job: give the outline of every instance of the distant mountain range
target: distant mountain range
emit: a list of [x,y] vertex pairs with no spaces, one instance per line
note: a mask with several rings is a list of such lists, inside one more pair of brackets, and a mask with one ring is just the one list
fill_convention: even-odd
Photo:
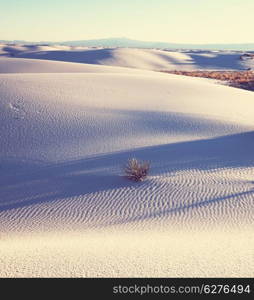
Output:
[[58,42],[52,42],[48,41],[38,42],[31,42],[20,40],[7,41],[5,40],[0,40],[1,43],[31,44],[44,44],[51,45],[56,44],[74,46],[102,47],[122,47],[145,48],[161,48],[166,49],[164,48],[173,49],[193,49],[216,50],[243,50],[254,51],[254,43],[234,44],[182,44],[162,42],[142,41],[125,38],[106,38],[102,39],[81,40]]

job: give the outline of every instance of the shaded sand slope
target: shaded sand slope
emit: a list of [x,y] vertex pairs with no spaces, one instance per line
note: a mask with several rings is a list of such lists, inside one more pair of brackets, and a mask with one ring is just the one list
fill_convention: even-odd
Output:
[[133,73],[133,70],[128,70],[128,68],[114,67],[108,66],[102,69],[101,66],[94,65],[81,63],[76,63],[60,61],[53,61],[38,59],[15,58],[5,57],[0,57],[0,74],[3,73],[118,73],[122,72],[126,73],[131,72]]
[[[57,229],[72,229],[79,228],[83,229],[94,228],[123,224],[133,228],[144,226],[148,229],[150,225],[142,222],[147,221],[164,223],[168,221],[171,225],[188,224],[189,228],[201,223],[203,229],[221,223],[226,227],[251,223],[253,219],[253,182],[252,178],[253,162],[251,152],[254,147],[253,132],[199,141],[176,143],[163,146],[147,147],[133,151],[121,152],[113,154],[55,164],[41,164],[31,161],[15,162],[7,161],[1,166],[5,176],[2,181],[0,208],[2,219],[2,229],[20,231]],[[120,176],[122,164],[131,156],[152,161],[152,171],[149,180],[143,183],[130,183]]]
[[185,50],[171,51],[152,49],[118,48],[96,48],[57,46],[23,46],[16,45],[14,46],[2,45],[0,48],[0,56],[4,57],[37,59],[61,61],[80,63],[105,65],[127,67],[142,69],[157,70],[241,70],[245,70],[250,68],[254,69],[254,58],[239,59],[244,52],[222,51],[211,51],[199,50],[191,51]]
[[131,74],[40,74],[0,75],[1,83],[1,137],[4,142],[0,150],[2,155],[27,159],[50,161],[61,161],[67,159],[80,158],[98,153],[106,153],[139,147],[212,137],[249,131],[253,128],[252,118],[253,100],[253,93],[214,84],[207,80],[188,77],[184,78],[173,75],[147,72],[136,74]]
[[[253,194],[253,162],[254,138],[253,112],[254,106],[253,93],[215,84],[205,79],[194,78],[142,71],[125,74],[103,73],[107,67],[101,66],[101,72],[77,74],[0,74],[0,81],[0,137],[1,141],[0,196],[1,245],[0,254],[0,276],[191,276],[250,276],[253,271]],[[132,156],[151,161],[151,175],[144,183],[131,183],[122,177],[122,165]]]

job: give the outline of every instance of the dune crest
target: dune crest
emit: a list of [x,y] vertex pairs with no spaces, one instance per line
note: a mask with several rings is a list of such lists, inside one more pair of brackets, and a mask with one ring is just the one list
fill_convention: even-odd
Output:
[[[254,68],[254,60],[252,56],[247,56],[248,52],[240,51],[223,51],[201,50],[178,50],[146,49],[124,48],[82,47],[76,47],[56,45],[47,46],[31,45],[0,45],[0,53],[2,57],[19,58],[47,60],[54,61],[62,61],[76,63],[115,66],[151,70],[161,71],[180,70],[184,71],[207,70],[246,70]],[[1,67],[1,59],[0,64]]]

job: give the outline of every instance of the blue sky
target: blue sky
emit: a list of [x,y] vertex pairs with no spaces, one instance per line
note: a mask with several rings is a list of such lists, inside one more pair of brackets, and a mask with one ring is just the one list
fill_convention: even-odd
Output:
[[254,42],[253,30],[254,26],[254,0],[40,0],[0,0],[0,39],[12,40],[17,39],[32,41],[57,41],[115,37],[127,37],[141,40],[160,41],[182,43],[233,43]]

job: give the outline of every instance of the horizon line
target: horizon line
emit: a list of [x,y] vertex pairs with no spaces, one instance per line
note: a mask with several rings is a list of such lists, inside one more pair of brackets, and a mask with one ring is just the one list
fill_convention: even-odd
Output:
[[96,38],[78,39],[74,39],[57,41],[53,40],[40,40],[36,41],[36,40],[16,39],[0,39],[1,42],[17,42],[38,43],[63,43],[67,42],[88,41],[93,41],[103,40],[118,39],[141,42],[154,43],[161,43],[177,45],[179,44],[182,45],[228,45],[235,44],[233,45],[250,44],[254,44],[254,40],[253,42],[230,42],[224,43],[218,42],[198,43],[192,42],[194,43],[182,42],[172,42],[162,41],[142,40],[125,37],[103,37],[101,38]]

